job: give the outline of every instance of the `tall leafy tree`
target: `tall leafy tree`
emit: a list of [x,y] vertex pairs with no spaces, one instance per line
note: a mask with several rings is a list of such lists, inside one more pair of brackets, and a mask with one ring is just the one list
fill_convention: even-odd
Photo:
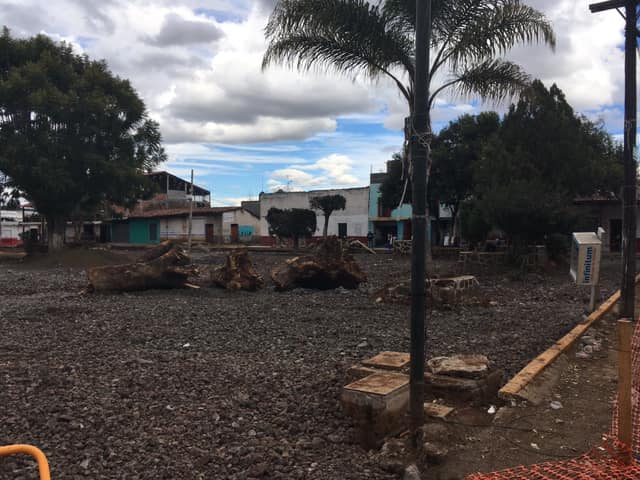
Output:
[[10,177],[10,185],[24,193],[47,221],[49,249],[61,249],[66,221],[74,211],[89,211],[105,200],[127,205],[143,195],[150,187],[142,173],[166,159],[161,143],[158,124],[148,117],[144,104],[128,81],[114,76],[105,64],[74,53],[69,45],[55,43],[43,34],[27,39],[12,38],[6,27],[0,37],[0,170]]
[[295,208],[291,209],[279,209],[273,206],[267,213],[266,218],[268,225],[270,235],[274,235],[280,238],[292,238],[295,250],[299,247],[299,238],[310,238],[316,230],[317,226],[316,214],[311,210]]
[[574,112],[560,89],[555,84],[548,89],[537,79],[522,95],[517,104],[511,106],[504,118],[498,134],[484,148],[480,159],[474,166],[474,174],[476,204],[490,223],[504,231],[517,246],[540,241],[552,233],[569,233],[578,220],[572,205],[576,196],[618,192],[622,183],[622,170],[620,150],[600,124],[594,123]]
[[[313,69],[332,70],[349,76],[362,75],[374,80],[387,77],[396,85],[400,94],[407,102],[409,113],[413,113],[415,58],[415,0],[387,0],[377,3],[366,0],[278,0],[264,32],[269,43],[263,58],[263,69],[276,62],[305,70]],[[462,96],[477,96],[484,100],[498,101],[519,93],[529,83],[529,77],[518,65],[499,57],[519,43],[544,42],[553,47],[556,41],[551,26],[542,13],[516,0],[432,0],[432,25],[431,62],[428,79],[430,86],[429,110],[433,105],[438,95],[445,91]],[[410,170],[410,162],[406,161],[404,170]],[[431,142],[429,136],[421,141]],[[428,164],[427,175],[431,172]]]
[[496,112],[483,112],[476,116],[463,115],[441,130],[434,140],[432,153],[433,157],[433,170],[431,194],[437,200],[451,209],[453,228],[452,236],[457,238],[457,218],[462,202],[470,198],[474,192],[473,167],[479,158],[484,144],[498,132],[500,125],[500,118]]
[[324,216],[323,238],[327,238],[329,219],[332,213],[337,210],[344,210],[346,206],[346,201],[345,197],[339,194],[334,195],[327,195],[310,198],[310,206],[312,209],[322,211]]

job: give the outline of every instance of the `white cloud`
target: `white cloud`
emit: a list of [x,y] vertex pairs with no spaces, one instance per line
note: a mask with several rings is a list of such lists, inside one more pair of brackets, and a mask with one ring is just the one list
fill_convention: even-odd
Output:
[[[324,187],[366,185],[370,171],[382,169],[391,152],[401,149],[403,120],[408,114],[408,104],[391,81],[384,79],[374,82],[313,73],[300,73],[275,66],[263,72],[259,66],[265,46],[262,30],[275,0],[77,0],[0,0],[0,15],[15,34],[23,36],[44,32],[56,40],[64,39],[92,58],[104,58],[115,73],[129,79],[144,99],[154,118],[160,121],[170,160],[167,167],[183,173],[195,167],[200,175],[231,174],[262,167],[276,172],[289,171],[301,184]],[[525,0],[529,4],[545,12],[553,23],[559,41],[555,55],[545,46],[518,47],[509,55],[534,77],[540,78],[548,85],[556,81],[574,107],[595,119],[602,117],[610,130],[620,129],[621,116],[618,107],[623,95],[623,22],[616,12],[590,14],[586,3],[573,0]],[[476,113],[493,105],[484,106],[471,99],[461,99],[441,94],[431,115],[436,128],[464,113]],[[381,123],[392,131],[383,132],[376,127],[371,135],[340,129],[338,122],[372,126]],[[288,179],[272,176],[273,185],[286,186]],[[258,144],[278,142],[266,147]]]
[[266,182],[270,186],[270,190],[274,191],[280,189],[292,190],[299,189],[305,189],[313,187],[321,187],[325,188],[334,187],[351,187],[359,185],[366,184],[362,179],[355,175],[353,169],[353,160],[346,155],[336,154],[332,154],[318,160],[312,164],[275,170],[271,174],[271,178]]
[[223,34],[214,23],[209,20],[203,19],[197,19],[197,20],[185,18],[178,14],[174,13],[170,13],[165,16],[164,22],[158,34],[152,37],[142,37],[142,41],[153,45],[164,46],[199,44],[213,42],[221,38]]

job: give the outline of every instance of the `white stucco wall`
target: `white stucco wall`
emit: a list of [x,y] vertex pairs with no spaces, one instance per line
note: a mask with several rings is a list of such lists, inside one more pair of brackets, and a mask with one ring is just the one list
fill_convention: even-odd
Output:
[[[188,237],[188,217],[184,216],[179,217],[166,217],[160,219],[160,239],[182,239],[186,240]],[[206,218],[201,216],[194,216],[192,222],[192,239],[197,240],[204,240],[205,236],[205,228]]]
[[[222,213],[222,226],[224,241],[229,243],[231,240],[231,224],[237,224],[239,229],[239,240],[242,242],[249,242],[260,236],[260,220],[242,208]],[[253,231],[251,235],[247,234],[251,231],[251,227]]]
[[[270,208],[288,209],[297,208],[310,209],[309,203],[311,198],[320,196],[341,194],[346,200],[345,210],[334,211],[329,218],[328,235],[339,235],[338,224],[347,223],[347,237],[366,237],[368,230],[369,187],[345,189],[321,190],[305,192],[290,192],[263,194],[260,197],[260,230],[262,236],[268,236],[268,224],[266,216]],[[317,219],[317,227],[314,237],[322,237],[324,222],[324,216],[321,211],[315,211]]]

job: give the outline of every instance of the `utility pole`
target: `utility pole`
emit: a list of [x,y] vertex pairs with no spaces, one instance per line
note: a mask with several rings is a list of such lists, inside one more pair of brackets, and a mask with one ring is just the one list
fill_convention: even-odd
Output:
[[188,233],[188,249],[189,255],[191,255],[192,235],[192,229],[193,207],[194,185],[194,172],[192,168],[191,173],[191,177],[190,192],[191,194],[190,199],[189,210]]
[[425,360],[426,270],[425,266],[427,241],[426,194],[426,174],[430,122],[428,108],[429,86],[429,52],[431,29],[431,0],[416,0],[416,63],[414,83],[415,96],[412,115],[405,124],[411,129],[410,155],[413,168],[412,243],[411,304],[410,383],[410,405],[411,431],[414,447],[418,447],[419,430],[424,423],[424,376]]
[[637,163],[635,159],[636,146],[637,110],[636,77],[636,45],[638,33],[636,8],[639,0],[610,0],[589,5],[590,11],[594,13],[608,10],[625,8],[625,101],[624,124],[624,145],[623,149],[624,163],[624,182],[622,191],[623,209],[623,227],[622,246],[623,260],[621,294],[621,316],[635,321],[634,307],[635,303],[636,247],[636,212],[637,208],[636,187],[636,181]]

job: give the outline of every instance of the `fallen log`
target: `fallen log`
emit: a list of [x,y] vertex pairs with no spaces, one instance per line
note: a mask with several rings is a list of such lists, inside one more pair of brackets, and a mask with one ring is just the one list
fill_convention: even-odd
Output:
[[[188,277],[197,273],[196,268],[187,266],[190,262],[189,257],[184,254],[180,248],[170,242],[163,243],[146,253],[135,263],[91,268],[88,272],[89,285],[87,291],[117,291],[122,292],[137,291],[149,289],[161,289],[186,288]],[[152,253],[159,256],[150,259]]]
[[159,244],[147,250],[137,259],[136,263],[145,263],[158,258],[173,249],[179,249],[179,244],[172,240],[165,240]]
[[231,290],[238,290],[255,291],[264,287],[264,279],[253,268],[251,261],[246,250],[237,250],[228,255],[224,266],[212,269],[210,278],[213,285]]
[[348,289],[356,289],[359,284],[367,281],[366,275],[360,268],[352,256],[343,249],[339,240],[335,237],[331,237],[318,243],[313,254],[297,257],[287,260],[285,264],[274,268],[271,272],[271,277],[278,291],[285,291],[300,287],[325,290],[341,287]]

